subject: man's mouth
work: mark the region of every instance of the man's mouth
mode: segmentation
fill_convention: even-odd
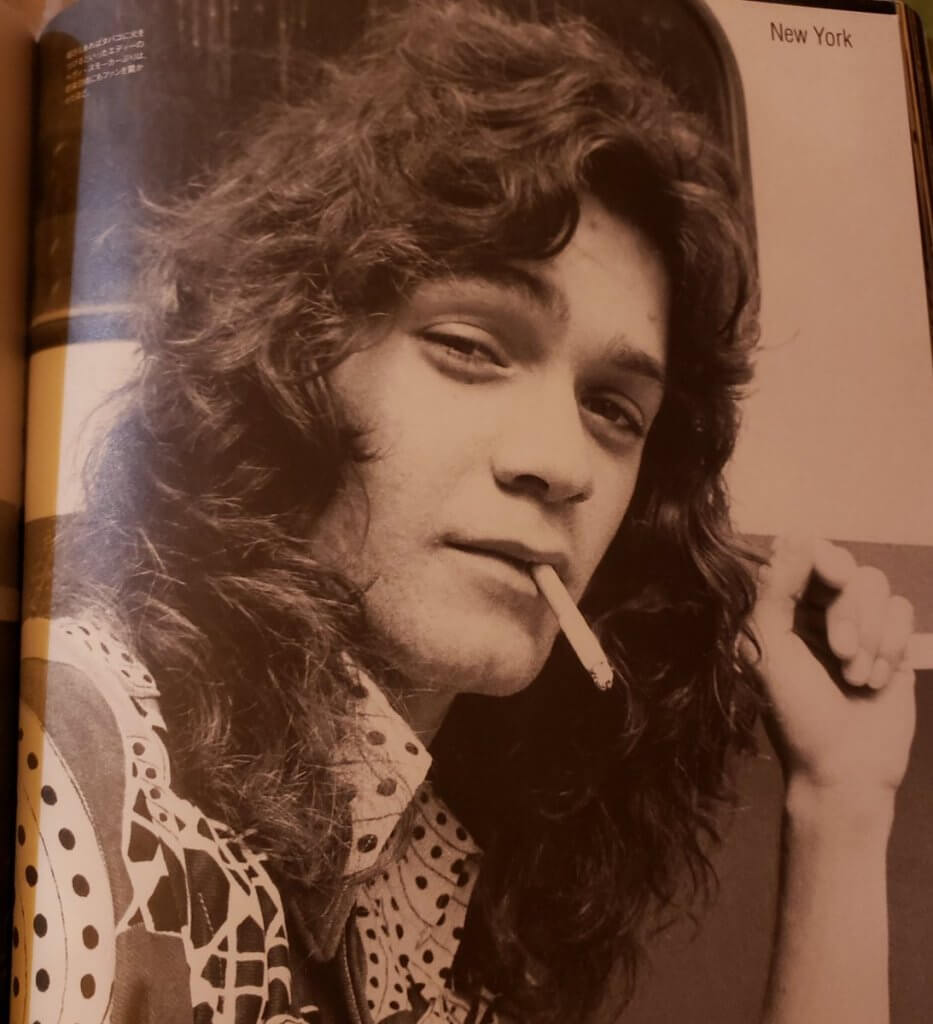
[[[467,554],[489,558],[504,563],[525,574],[529,573],[530,565],[529,561],[486,548],[470,545],[455,543],[448,546]]]
[[[449,546],[466,553],[493,558],[505,563],[527,575],[532,565],[539,564],[551,564],[560,577],[565,579],[569,560],[565,554],[555,547],[533,546],[520,541],[494,538],[473,540],[452,539],[447,541]]]

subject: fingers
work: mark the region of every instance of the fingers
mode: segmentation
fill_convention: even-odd
[[[852,685],[866,685],[870,680],[888,618],[890,587],[886,576],[879,570],[872,567],[861,567],[856,570],[826,612],[827,632],[831,649],[842,663],[844,679]],[[887,681],[887,674],[881,684]]]
[[[841,589],[847,585],[858,570],[857,562],[851,552],[844,548],[823,539],[809,540],[812,549],[813,569],[823,581],[831,587]]]
[[[906,667],[907,645],[913,630],[913,608],[909,601],[899,595],[891,596],[888,580],[878,569],[863,567],[858,569],[827,612],[827,633],[831,649],[842,664],[843,678],[851,685],[881,689],[891,682],[895,674]]]
[[[878,689],[888,686],[907,669],[907,647],[914,627],[912,606],[904,597],[891,595],[889,581],[883,572],[871,566],[858,566],[850,552],[827,541],[808,538],[786,537],[775,542],[771,561],[763,576],[758,605],[774,623],[776,617],[787,630],[793,629],[794,614],[806,609],[805,618],[825,617],[825,641],[832,655],[838,660],[843,679],[850,685]]]
[[[782,618],[786,627],[790,629],[797,604],[815,577],[821,581],[831,598],[848,583],[858,568],[853,556],[845,549],[821,539],[791,535],[775,538],[770,561],[759,572],[759,592],[758,603],[759,613]]]
[[[908,663],[908,647],[914,627],[914,611],[909,601],[899,595],[895,595],[889,599],[887,615],[877,653],[868,682],[873,688],[878,689],[893,681],[897,674],[911,673]]]

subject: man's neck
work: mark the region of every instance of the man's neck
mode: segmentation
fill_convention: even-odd
[[[414,733],[425,747],[429,747],[433,739],[443,722],[455,694],[450,692],[410,686],[404,686],[394,691],[400,712]]]

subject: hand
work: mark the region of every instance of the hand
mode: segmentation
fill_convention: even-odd
[[[913,607],[903,597],[891,596],[887,578],[877,568],[859,567],[849,552],[826,541],[785,537],[775,542],[770,564],[761,567],[758,599],[751,622],[761,650],[760,670],[770,698],[778,746],[790,784],[795,782],[860,801],[878,795],[891,797],[905,774],[915,721],[914,676],[906,662],[906,646],[913,629]]]

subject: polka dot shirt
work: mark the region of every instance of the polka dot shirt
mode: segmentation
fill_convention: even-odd
[[[421,1020],[426,1024],[459,1024],[467,1019],[472,1007],[457,997],[451,986],[451,971],[481,859],[480,849],[425,779],[430,765],[430,756],[372,681],[358,672],[362,741],[347,759],[346,770],[357,792],[353,805],[353,841],[348,869],[359,872],[373,867],[407,807],[413,806],[411,834],[398,856],[358,891],[354,912],[366,962],[366,1004],[375,1021],[380,1021],[411,1006],[408,993],[414,988],[429,1007]]]
[[[92,817],[67,755],[55,745],[53,728],[26,702],[21,710],[15,909],[10,1007],[12,1024],[49,1023],[74,1017],[86,1024],[110,1021],[120,938],[136,930],[181,940],[190,982],[190,1006],[195,1019],[222,1024],[311,1024],[318,1019],[315,1006],[294,1007],[283,902],[262,861],[243,840],[173,792],[156,684],[143,665],[99,621],[28,620],[23,631],[23,655],[72,666],[89,679],[116,720],[122,744],[124,779],[122,814],[111,814],[118,856],[115,868],[99,818]],[[344,870],[348,877],[369,872],[369,881],[355,889],[348,909],[360,940],[365,966],[365,1012],[377,1024],[418,1003],[420,1024],[464,1024],[468,1020],[494,1021],[486,999],[480,1007],[460,999],[451,986],[451,972],[482,853],[426,780],[431,757],[370,678],[356,672],[359,731],[335,755],[334,768],[353,789],[351,841]],[[401,840],[396,827],[410,806],[410,833]],[[204,892],[228,894],[223,903],[204,904]],[[390,841],[394,856],[388,863],[384,853]],[[182,907],[175,920],[165,907]]]

